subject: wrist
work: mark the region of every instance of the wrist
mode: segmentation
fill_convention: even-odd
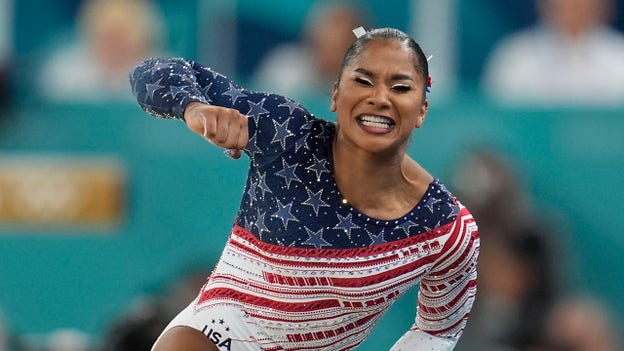
[[[199,102],[195,101],[191,101],[186,105],[182,116],[185,122],[189,121],[188,120],[187,116],[188,117],[192,114],[193,110],[200,107],[201,106],[206,104]]]

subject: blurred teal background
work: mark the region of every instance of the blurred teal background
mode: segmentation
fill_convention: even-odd
[[[241,196],[247,161],[232,161],[194,135],[179,121],[154,120],[129,101],[97,104],[55,104],[40,102],[29,87],[36,67],[50,48],[70,35],[79,0],[22,0],[14,2],[14,42],[15,68],[13,105],[0,114],[0,162],[7,157],[33,156],[106,157],[116,159],[127,172],[126,205],[122,222],[108,228],[66,227],[43,228],[0,224],[0,307],[9,330],[23,335],[43,335],[59,328],[77,328],[96,338],[138,296],[155,292],[192,267],[213,265],[224,245]],[[461,93],[435,100],[435,87],[426,126],[415,132],[409,153],[438,178],[448,179],[451,166],[473,147],[489,145],[509,155],[527,182],[545,217],[560,230],[555,234],[563,246],[570,291],[589,292],[605,301],[620,321],[624,319],[624,295],[622,291],[624,239],[618,224],[624,219],[621,202],[624,197],[624,108],[555,109],[504,108],[489,101],[479,93],[477,81],[486,53],[501,36],[532,21],[531,12],[511,11],[514,1],[470,0],[460,5],[459,66]],[[234,2],[236,51],[246,53],[222,63],[230,75],[245,83],[266,47],[297,38],[303,17],[314,1],[264,1],[241,0]],[[160,1],[168,28],[167,50],[171,55],[199,59],[210,57],[203,36],[200,12],[231,7],[229,1]],[[397,303],[360,350],[387,350],[414,321],[415,291]],[[410,1],[364,1],[375,16],[375,25],[410,29]],[[310,98],[306,106],[320,117],[333,119],[326,96]]]

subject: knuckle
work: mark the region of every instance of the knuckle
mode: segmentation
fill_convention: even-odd
[[[216,136],[216,135],[215,131],[211,130],[207,130],[203,132],[207,139],[213,140]]]

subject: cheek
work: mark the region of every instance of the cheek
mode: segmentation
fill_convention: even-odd
[[[344,114],[348,112],[353,106],[354,100],[351,91],[345,90],[347,88],[343,87],[340,91],[337,91],[333,94],[332,99],[331,107],[333,112],[341,113]]]

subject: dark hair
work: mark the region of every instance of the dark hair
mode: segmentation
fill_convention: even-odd
[[[338,83],[345,67],[358,57],[369,42],[376,40],[380,40],[395,41],[407,48],[414,54],[414,66],[417,72],[421,73],[425,89],[427,86],[427,82],[429,75],[427,59],[423,51],[417,42],[407,34],[397,29],[391,28],[380,28],[368,31],[356,39],[347,50],[342,61],[337,81]]]

